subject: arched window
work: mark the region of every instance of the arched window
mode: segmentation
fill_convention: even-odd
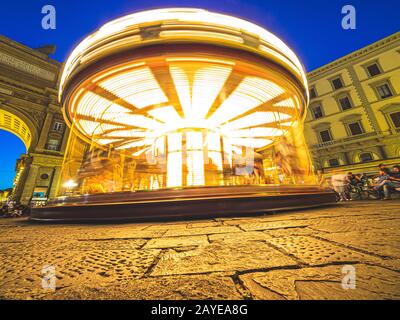
[[[340,165],[339,160],[337,158],[333,158],[328,160],[330,167],[336,167]]]
[[[361,162],[365,162],[372,161],[373,159],[373,155],[370,153],[363,153],[361,154],[360,155],[360,160]]]

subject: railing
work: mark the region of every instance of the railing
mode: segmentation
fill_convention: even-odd
[[[370,133],[366,133],[352,136],[340,139],[325,142],[317,144],[311,145],[310,148],[313,149],[318,149],[328,147],[333,145],[342,144],[346,143],[346,142],[374,137],[378,137],[382,135],[382,133],[379,134],[375,132],[368,132]]]

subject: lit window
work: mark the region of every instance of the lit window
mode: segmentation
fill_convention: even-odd
[[[360,122],[356,121],[358,122],[350,123],[348,125],[351,135],[358,135],[363,133],[363,130],[361,126]]]
[[[339,78],[336,78],[332,80],[332,84],[335,90],[337,90],[343,87],[343,83],[341,79],[342,78],[337,77]]]
[[[340,106],[343,111],[347,110],[352,108],[352,105],[350,100],[349,97],[345,96],[347,97],[340,98],[339,101]]]
[[[393,95],[388,84],[382,84],[384,85],[377,86],[376,89],[381,99],[384,99],[392,96]]]
[[[381,72],[379,66],[375,63],[367,67],[368,72],[370,77],[372,77],[380,74]]]
[[[373,157],[371,153],[362,153],[360,156],[360,158],[361,162],[365,162],[372,161],[373,159]]]
[[[55,131],[62,132],[64,127],[64,124],[61,122],[55,122],[53,125],[53,130]]]
[[[394,112],[396,113],[391,113],[390,116],[393,123],[396,128],[400,128],[400,112]]]
[[[316,106],[312,108],[312,114],[315,120],[316,119],[323,117],[323,114],[321,106]]]
[[[329,130],[322,130],[324,131],[320,131],[320,135],[322,142],[325,142],[332,141],[332,138]]]
[[[46,147],[47,150],[51,150],[58,151],[59,149],[60,141],[57,139],[49,139],[47,144]]]
[[[335,167],[339,166],[339,160],[336,158],[332,158],[334,159],[329,159],[329,163],[330,167]]]

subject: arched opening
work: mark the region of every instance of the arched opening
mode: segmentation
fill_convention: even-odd
[[[25,146],[25,150],[29,150],[32,140],[32,133],[25,121],[16,115],[12,113],[2,109],[0,111],[0,129],[10,132],[14,134],[21,139]]]
[[[15,198],[19,198],[23,187],[23,176],[27,155],[36,144],[37,138],[37,134],[31,121],[27,116],[7,105],[2,105],[0,111],[0,145],[2,154],[0,162],[0,190],[6,190],[1,192],[0,193],[0,198],[4,199],[11,195]]]
[[[18,161],[27,151],[26,145],[22,139],[13,132],[9,132],[12,130],[5,130],[0,126],[0,147],[2,151],[2,154],[0,158],[0,201],[3,202],[7,200],[7,199],[12,193],[14,185],[18,177],[19,170]]]

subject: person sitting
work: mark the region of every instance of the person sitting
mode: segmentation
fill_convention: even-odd
[[[356,193],[359,199],[362,199],[362,195],[363,191],[364,182],[361,174],[355,174],[357,175],[353,175],[351,180],[350,182],[352,189],[353,192]]]
[[[384,200],[388,200],[391,199],[391,193],[398,188],[400,188],[400,166],[396,165],[397,166],[394,166],[388,178],[383,184]]]
[[[347,182],[347,175],[339,172],[334,172],[334,173],[331,178],[331,182],[334,190],[336,193],[338,197],[338,201],[346,201],[350,200],[347,197],[345,190]]]
[[[379,200],[384,198],[383,187],[389,178],[390,171],[389,169],[385,167],[381,167],[380,172],[379,170],[379,175],[376,179],[374,183],[371,185],[372,189],[371,191],[377,194]]]
[[[354,182],[355,177],[352,172],[349,172],[346,177],[345,182],[345,195],[347,200],[352,200],[351,193],[353,191],[354,185],[355,180]]]

